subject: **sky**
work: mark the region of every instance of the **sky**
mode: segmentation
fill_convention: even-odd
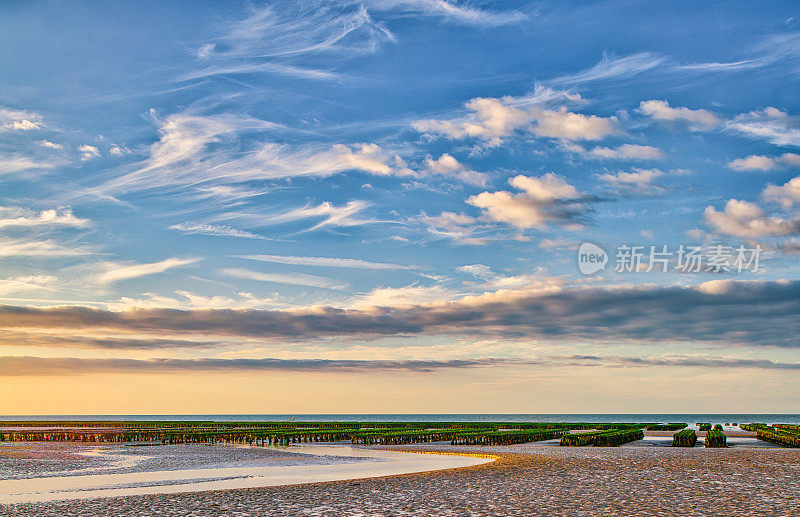
[[[0,386],[0,414],[751,412],[796,412],[800,391],[800,13],[794,2],[500,2],[427,0],[319,1],[285,2],[5,2],[0,17]]]

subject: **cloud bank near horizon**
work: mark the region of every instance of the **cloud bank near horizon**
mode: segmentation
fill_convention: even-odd
[[[323,307],[283,310],[232,310],[228,309],[186,310],[148,308],[124,310],[119,312],[76,306],[44,308],[0,306],[0,329],[109,329],[123,333],[145,332],[213,336],[233,336],[295,341],[334,337],[370,338],[379,336],[463,334],[571,341],[699,342],[792,348],[800,345],[796,337],[800,332],[800,281],[750,281],[716,280],[689,287],[648,285],[629,285],[613,287],[560,287],[526,290],[505,290],[443,302],[391,307],[369,307],[358,309]]]

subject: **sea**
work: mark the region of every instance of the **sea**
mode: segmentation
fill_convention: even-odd
[[[545,422],[628,423],[747,423],[779,423],[800,424],[800,414],[682,413],[607,414],[579,413],[549,414],[459,414],[448,413],[444,414],[247,414],[131,415],[0,415],[0,421],[55,421],[59,420],[82,421],[205,421],[228,422],[283,422],[288,421],[343,422]]]

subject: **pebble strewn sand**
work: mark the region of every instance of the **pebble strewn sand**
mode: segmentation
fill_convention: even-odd
[[[147,496],[12,507],[3,509],[7,515],[86,516],[133,516],[156,515],[185,516],[229,515],[236,516],[286,515],[299,516],[392,516],[543,515],[552,516],[599,515],[800,516],[800,450],[782,449],[735,449],[715,450],[656,447],[640,448],[572,448],[520,446],[471,448],[441,446],[407,447],[416,450],[472,451],[499,454],[499,461],[471,468],[353,481],[255,489],[158,496]]]

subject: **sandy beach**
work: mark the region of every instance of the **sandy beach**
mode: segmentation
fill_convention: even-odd
[[[496,462],[464,468],[377,478],[261,488],[126,497],[5,506],[4,511],[7,515],[86,516],[126,516],[159,515],[190,516],[219,515],[254,516],[262,515],[311,516],[543,515],[735,515],[791,516],[800,513],[800,450],[739,448],[719,449],[681,449],[655,446],[608,448],[579,447],[573,448],[531,444],[510,446],[458,447],[442,444],[391,447],[395,450],[495,454]]]

